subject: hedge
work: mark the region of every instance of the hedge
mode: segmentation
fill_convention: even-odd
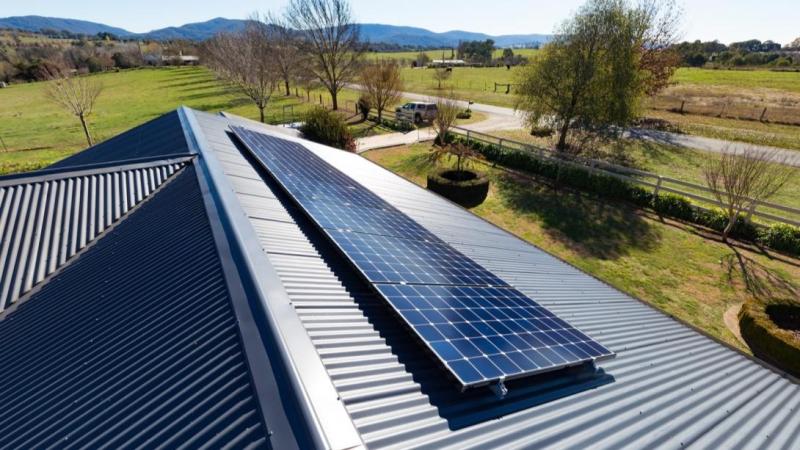
[[[669,193],[655,195],[647,189],[610,175],[596,172],[585,167],[561,163],[555,160],[538,158],[533,152],[515,149],[501,149],[496,145],[474,141],[459,135],[455,140],[470,146],[481,153],[487,161],[553,180],[558,183],[613,199],[631,202],[640,207],[653,209],[659,215],[701,225],[719,232],[723,231],[727,223],[727,216],[721,209],[706,210],[695,207],[687,198]],[[782,224],[774,224],[768,227],[759,228],[751,222],[740,216],[729,236],[745,241],[756,242],[776,250],[800,256],[800,228]]]
[[[756,356],[772,363],[789,373],[800,377],[800,340],[790,331],[782,329],[776,325],[770,316],[770,312],[777,310],[790,311],[800,311],[800,303],[787,299],[775,299],[764,301],[752,299],[744,304],[739,314],[740,328],[742,336]]]
[[[304,137],[312,141],[340,149],[354,152],[356,149],[356,143],[343,119],[337,114],[320,107],[315,107],[305,114],[303,125],[299,128]]]

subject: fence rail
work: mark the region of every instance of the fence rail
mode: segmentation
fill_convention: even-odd
[[[568,160],[558,157],[552,150],[509,139],[499,137],[459,127],[454,127],[454,131],[466,137],[467,141],[476,141],[497,146],[501,150],[513,150],[529,152],[535,154],[538,158],[550,160],[562,164],[577,166],[650,188],[655,195],[662,191],[684,196],[700,203],[699,207],[705,209],[709,205],[713,207],[724,207],[716,198],[703,195],[708,194],[714,197],[715,191],[706,186],[656,174],[595,159],[576,157],[572,160]],[[800,209],[763,201],[755,201],[752,208],[746,212],[747,221],[756,217],[772,222],[777,222],[800,227]],[[781,214],[786,212],[791,218]]]

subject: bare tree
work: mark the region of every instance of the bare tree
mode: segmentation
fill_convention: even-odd
[[[451,96],[449,97],[441,97],[436,100],[437,112],[435,117],[433,120],[433,127],[437,134],[436,142],[441,146],[446,146],[447,135],[456,122],[459,111],[459,106],[457,100]]]
[[[266,26],[265,32],[268,33],[268,37],[272,47],[271,51],[274,63],[280,73],[284,86],[286,96],[291,96],[290,83],[295,81],[303,66],[302,62],[303,54],[300,45],[300,37],[298,34],[283,17],[269,13],[263,20],[256,13],[251,19],[259,22],[263,22]]]
[[[737,153],[727,148],[720,158],[709,157],[703,169],[704,176],[708,187],[712,190],[717,201],[721,203],[729,221],[722,234],[723,241],[727,242],[728,237],[742,213],[748,211],[759,202],[767,200],[777,194],[783,187],[796,173],[796,168],[787,165],[788,155],[777,150],[764,152],[749,148]]]
[[[88,76],[69,76],[62,72],[50,73],[50,82],[46,84],[45,93],[48,98],[79,119],[89,146],[94,145],[88,126],[87,118],[92,114],[97,100],[103,88],[102,84],[97,78]]]
[[[434,67],[433,77],[438,83],[437,89],[442,90],[442,83],[450,78],[452,74],[452,69],[443,65],[441,66]]]
[[[338,93],[351,81],[355,79],[365,48],[359,41],[359,28],[353,21],[350,5],[347,0],[291,0],[284,16],[287,24],[300,32],[304,49],[311,55],[313,62],[310,66],[311,69],[331,95],[333,109],[338,110]]]
[[[254,102],[259,110],[260,121],[265,123],[265,110],[280,80],[280,72],[274,62],[272,39],[273,35],[269,30],[267,25],[259,21],[250,20],[243,31],[235,34],[220,34],[206,42],[205,47],[208,64],[218,75]]]
[[[362,71],[361,78],[361,82],[371,103],[377,110],[378,122],[381,122],[383,110],[387,107],[398,102],[401,98],[403,87],[403,82],[401,77],[400,70],[396,62],[392,61],[382,61],[366,66]]]

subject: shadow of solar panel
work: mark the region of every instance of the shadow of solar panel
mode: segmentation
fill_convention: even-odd
[[[596,342],[461,253],[365,187],[332,166],[300,144],[234,126],[232,130],[297,204],[382,296],[464,388],[477,386],[596,361],[614,356],[613,352]]]

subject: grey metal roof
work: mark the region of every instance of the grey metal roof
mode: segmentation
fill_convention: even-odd
[[[510,394],[502,401],[485,389],[458,393],[351,267],[242,151],[228,130],[232,123],[272,134],[286,132],[232,116],[216,116],[182,108],[138,130],[72,158],[70,163],[31,174],[0,177],[0,228],[3,240],[2,280],[21,300],[0,313],[0,372],[5,381],[0,384],[0,447],[147,446],[318,448],[776,448],[800,448],[800,388],[795,382],[601,282],[441,198],[353,154],[302,141],[310,149],[375,192],[463,252],[619,354],[616,360],[602,363],[598,373],[574,370],[509,383]],[[63,259],[56,238],[80,249],[71,259]],[[52,221],[46,211],[63,209]]]
[[[34,173],[0,181],[0,313],[73,257],[131,209],[149,196],[184,165],[184,161],[174,160],[85,171],[45,171],[45,175]]]
[[[99,448],[166,447],[255,448],[268,446],[268,435],[238,331],[237,318],[193,167],[189,167],[106,235],[14,311],[0,316],[0,340],[7,344],[0,353],[0,400],[4,417],[0,427],[0,448]]]
[[[271,296],[287,296],[366,447],[377,448],[800,448],[800,387],[791,380],[592,277],[441,198],[355,155],[304,142],[310,149],[393,204],[446,241],[616,352],[617,359],[602,363],[600,375],[573,374],[517,383],[502,403],[483,392],[455,395],[430,360],[417,350],[386,310],[322,238],[237,148],[226,129],[233,123],[276,135],[274,129],[244,120],[189,111],[209,150],[218,161],[238,205],[229,199],[225,204],[235,214],[247,215],[249,226],[238,224],[236,232],[256,235],[268,262],[266,270],[277,272],[284,289],[271,291]]]

